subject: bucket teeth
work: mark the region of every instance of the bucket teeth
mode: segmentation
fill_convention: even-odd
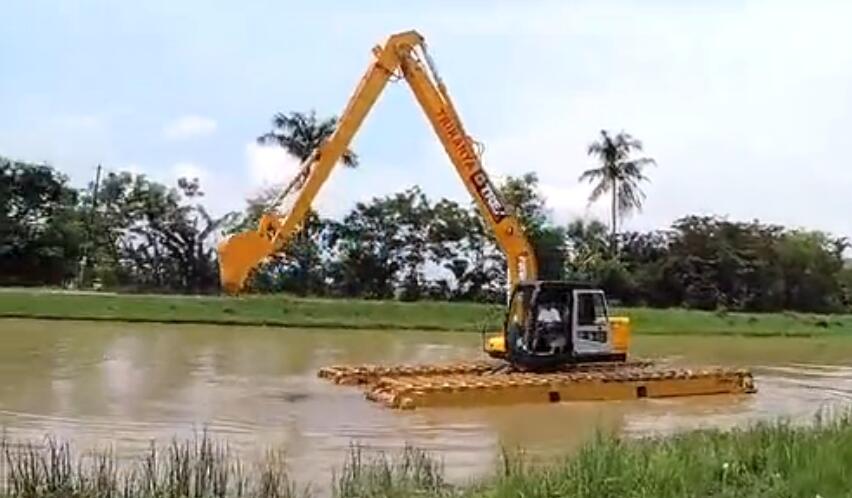
[[[565,400],[609,400],[718,394],[756,393],[752,373],[743,369],[708,368],[694,369],[662,367],[647,361],[630,361],[619,363],[596,363],[569,365],[547,373],[534,373],[518,371],[504,365],[485,362],[440,365],[350,366],[333,366],[320,369],[318,376],[341,385],[366,385],[366,399],[392,408],[405,409],[426,406],[473,406],[491,404],[550,402]]]

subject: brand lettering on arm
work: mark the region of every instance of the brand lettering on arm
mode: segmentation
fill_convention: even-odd
[[[474,185],[478,195],[485,205],[495,223],[499,223],[507,216],[507,212],[496,191],[485,172],[480,169],[477,158],[465,136],[460,131],[451,117],[447,113],[443,108],[438,111],[438,123],[445,132],[456,154],[461,158],[463,166],[470,174],[469,181]]]
[[[507,215],[505,207],[501,201],[494,187],[484,172],[480,170],[470,175],[470,180],[476,187],[478,194],[484,201],[495,223],[500,223]]]

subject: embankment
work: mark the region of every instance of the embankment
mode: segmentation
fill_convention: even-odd
[[[209,324],[214,325],[247,325],[310,328],[426,330],[443,331],[477,331],[498,329],[502,320],[502,307],[497,305],[424,301],[411,303],[348,299],[301,298],[290,296],[255,296],[237,297],[84,293],[30,289],[2,289],[0,293],[0,318],[35,318],[40,319]],[[614,311],[631,317],[637,334],[690,335],[801,336],[852,335],[852,315],[822,315],[795,313],[729,313],[676,309],[627,308]]]

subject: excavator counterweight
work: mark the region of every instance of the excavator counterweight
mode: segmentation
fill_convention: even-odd
[[[233,235],[218,245],[222,289],[231,294],[243,289],[252,270],[283,249],[300,229],[315,196],[341,158],[368,113],[391,78],[405,80],[500,247],[507,260],[508,301],[502,330],[485,339],[483,349],[490,357],[501,360],[500,368],[464,365],[436,367],[344,367],[320,371],[321,376],[341,383],[360,383],[368,386],[368,398],[384,402],[388,406],[407,408],[482,401],[517,402],[571,399],[620,399],[633,397],[752,392],[751,374],[743,371],[703,370],[698,374],[688,370],[661,369],[650,364],[640,367],[626,360],[631,326],[628,318],[611,316],[603,291],[583,283],[538,280],[538,265],[533,248],[520,221],[487,174],[474,141],[469,137],[421,36],[414,30],[391,35],[383,45],[373,48],[373,60],[349,100],[332,135],[318,147],[302,165],[297,175],[268,207],[256,230]],[[345,372],[369,372],[364,383]]]

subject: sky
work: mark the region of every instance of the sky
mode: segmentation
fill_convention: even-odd
[[[191,0],[146,2],[6,0],[0,4],[0,155],[22,160],[47,162],[66,172],[77,186],[92,180],[97,163],[110,170],[130,170],[173,185],[179,176],[199,177],[213,212],[242,209],[245,198],[292,175],[297,164],[279,149],[257,146],[255,138],[268,130],[273,113],[314,110],[321,116],[338,115],[371,60],[371,48],[392,33],[417,28],[423,35],[470,134],[484,145],[484,165],[494,178],[536,171],[555,221],[562,223],[578,217],[606,219],[606,202],[588,205],[589,186],[577,182],[581,172],[596,165],[585,149],[601,130],[626,131],[645,142],[645,155],[655,158],[658,165],[649,169],[645,208],[625,221],[626,229],[660,229],[686,214],[709,214],[820,229],[852,237],[852,163],[849,152],[852,118],[852,2],[718,1],[577,2],[573,1],[269,1],[234,2]],[[324,215],[341,216],[357,202],[419,184],[430,197],[468,201],[466,193],[404,82],[390,84],[351,145],[362,161],[356,170],[337,170],[315,204]]]

